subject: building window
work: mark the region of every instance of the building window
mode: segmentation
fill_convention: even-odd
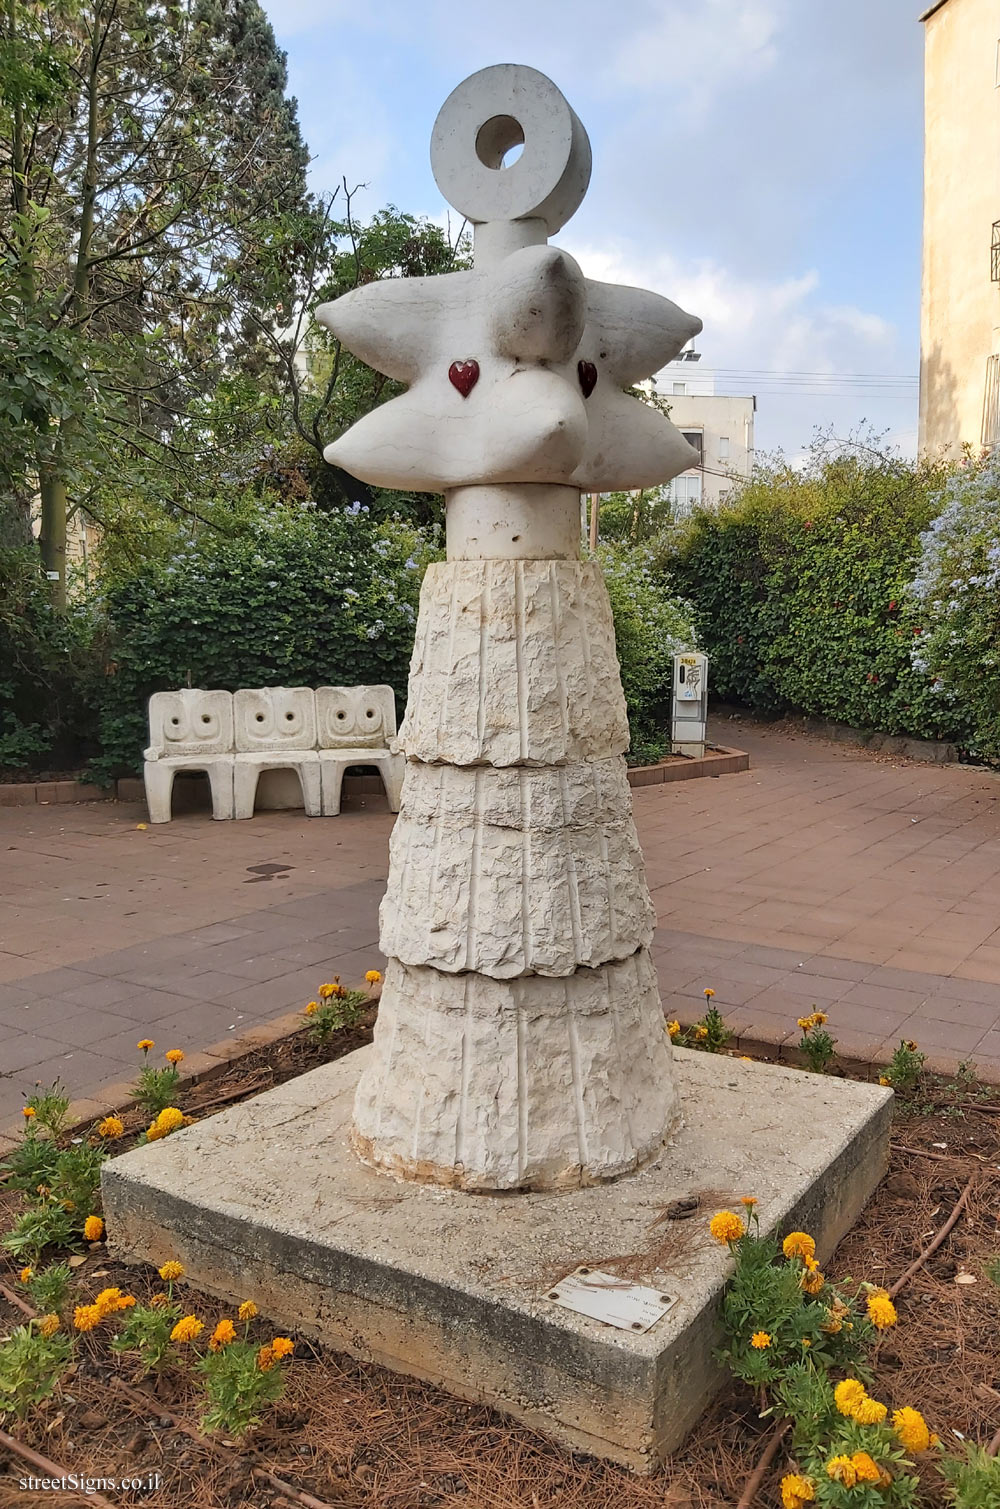
[[[981,442],[984,447],[995,449],[1000,445],[1000,354],[993,354],[988,357],[981,432]]]
[[[698,465],[703,464],[704,455],[703,444],[703,433],[700,431],[694,431],[684,430],[682,433],[684,439],[698,454]]]
[[[670,485],[670,498],[678,514],[685,513],[702,501],[702,479],[700,473],[686,473],[674,479]]]
[[[672,387],[672,391],[674,395],[686,395],[687,391],[687,383],[674,381]]]
[[[995,87],[1000,87],[1000,40],[998,40],[997,45],[995,68]]]
[[[718,444],[718,455],[721,460],[728,460],[730,455],[730,441],[728,436],[720,436]]]

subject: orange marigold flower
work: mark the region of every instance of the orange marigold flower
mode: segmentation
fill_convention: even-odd
[[[315,1000],[308,1003],[305,1008],[305,1014],[310,1015],[315,1014],[319,1009],[319,1003]]]
[[[27,1284],[33,1275],[33,1269],[29,1266],[25,1266],[20,1272],[20,1280],[23,1284]]]
[[[272,1346],[265,1344],[259,1350],[257,1356],[257,1364],[260,1371],[265,1372],[270,1370],[274,1365],[275,1361]]]
[[[699,1023],[694,1027],[694,1034],[697,1041],[703,1041],[707,1039],[708,1035],[708,1029],[706,1025]]]
[[[726,1245],[742,1237],[745,1233],[744,1223],[738,1215],[733,1212],[726,1210],[713,1215],[709,1223],[709,1229],[712,1237],[722,1245]]]
[[[273,1338],[271,1344],[271,1350],[274,1357],[279,1360],[291,1354],[294,1349],[294,1343],[290,1338],[278,1336]]]
[[[381,983],[382,979],[382,974],[378,969],[373,969],[366,972],[365,977],[365,981],[370,985]]]
[[[84,1224],[84,1236],[85,1240],[92,1242],[100,1241],[104,1233],[104,1223],[102,1218],[95,1215],[88,1216]]]
[[[923,1416],[918,1410],[905,1406],[894,1411],[892,1415],[892,1425],[898,1439],[907,1452],[915,1453],[927,1450],[931,1444],[931,1436]]]
[[[782,1505],[784,1509],[804,1509],[804,1506],[815,1501],[815,1485],[813,1480],[797,1473],[791,1473],[782,1478],[781,1485]]]
[[[113,1140],[123,1136],[124,1126],[122,1120],[116,1116],[111,1115],[103,1119],[98,1125],[97,1130],[100,1137],[104,1139]]]
[[[757,1197],[745,1196],[741,1198],[740,1202],[747,1210],[751,1210],[758,1202]]]
[[[185,1271],[184,1267],[179,1261],[173,1260],[168,1260],[158,1270],[159,1276],[166,1282],[170,1282],[180,1278],[184,1275]]]
[[[880,1330],[890,1328],[897,1323],[897,1311],[885,1290],[878,1290],[869,1295],[867,1302],[868,1317],[873,1325]]]
[[[709,988],[705,988],[703,993],[707,999],[711,999],[714,997],[715,993],[714,989]]]
[[[863,1451],[854,1452],[851,1459],[856,1473],[858,1483],[878,1483],[881,1476],[881,1470],[868,1453]]]
[[[785,1257],[790,1259],[796,1257],[804,1260],[813,1258],[815,1254],[815,1240],[805,1232],[796,1231],[789,1234],[784,1240],[782,1247]]]
[[[845,1487],[851,1488],[856,1485],[858,1477],[857,1471],[851,1457],[844,1455],[835,1455],[826,1465],[826,1471],[829,1478],[834,1481],[839,1482]]]
[[[185,1120],[184,1114],[178,1107],[167,1107],[157,1115],[155,1124],[162,1135],[170,1132],[182,1126]]]
[[[55,1334],[60,1328],[60,1318],[58,1314],[54,1313],[49,1313],[40,1318],[39,1325],[39,1330],[41,1335],[47,1338]]]
[[[167,1051],[164,1056],[169,1063],[175,1066],[181,1062],[185,1056],[183,1050],[174,1048]]]
[[[29,1120],[37,1116],[35,1108],[31,1106],[26,1106],[22,1108],[22,1115]]]
[[[137,1044],[137,1048],[145,1054],[155,1047],[155,1042],[147,1038],[143,1038]]]
[[[195,1340],[204,1328],[203,1323],[193,1315],[188,1315],[177,1321],[170,1334],[170,1340],[182,1343],[186,1343]]]
[[[672,1020],[666,1023],[666,1030],[671,1038],[678,1036],[681,1031],[681,1026],[678,1020]]]
[[[756,1349],[761,1350],[767,1349],[771,1344],[772,1338],[770,1334],[764,1331],[755,1331],[751,1338],[751,1346]]]
[[[239,1320],[246,1323],[253,1319],[259,1313],[258,1308],[254,1302],[250,1300],[246,1300],[240,1304],[237,1312]]]
[[[825,1277],[819,1269],[815,1268],[803,1274],[800,1285],[803,1291],[810,1296],[814,1296],[820,1293],[825,1283]]]
[[[320,986],[318,993],[321,999],[327,999],[339,993],[339,977],[336,977],[334,982],[325,983]]]
[[[111,1287],[101,1291],[93,1302],[95,1307],[99,1310],[102,1318],[116,1310],[121,1296],[121,1290],[117,1287]]]
[[[224,1318],[218,1322],[209,1341],[210,1350],[215,1351],[220,1350],[234,1341],[236,1336],[234,1325],[230,1319]]]
[[[76,1306],[74,1313],[74,1326],[78,1331],[85,1332],[93,1330],[100,1322],[102,1317],[97,1305]]]
[[[889,1077],[880,1074],[878,1082],[881,1087],[891,1087],[892,1083]]]

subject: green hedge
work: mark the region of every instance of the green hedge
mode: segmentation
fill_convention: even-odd
[[[911,654],[925,627],[926,609],[911,587],[921,553],[921,536],[938,510],[942,470],[878,456],[826,455],[802,473],[786,465],[761,468],[738,494],[715,510],[698,510],[676,531],[668,558],[672,575],[693,604],[700,642],[710,657],[710,685],[715,696],[771,713],[792,710],[828,717],[859,728],[932,738],[968,739],[969,722]]]
[[[112,587],[106,605],[112,672],[104,687],[100,723],[101,754],[91,765],[91,776],[102,781],[138,770],[147,736],[147,701],[152,692],[186,685],[232,689],[251,686],[389,683],[403,711],[422,571],[434,551],[430,536],[399,520],[376,522],[357,506],[342,511],[320,512],[308,507],[272,509],[239,535],[205,532],[172,557]]]

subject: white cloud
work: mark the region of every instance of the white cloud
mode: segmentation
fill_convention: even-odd
[[[701,0],[701,4],[664,8],[651,25],[630,34],[615,53],[611,70],[621,85],[680,94],[684,102],[701,116],[732,83],[744,84],[770,71],[778,60],[777,36],[780,25],[779,7],[767,0]]]

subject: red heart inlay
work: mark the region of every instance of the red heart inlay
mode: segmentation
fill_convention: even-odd
[[[597,384],[598,376],[596,365],[589,361],[580,360],[578,364],[578,375],[581,388],[585,399],[589,397]]]
[[[449,368],[448,376],[450,381],[463,397],[467,397],[477,383],[480,373],[479,363],[474,358],[463,361],[453,362]]]

